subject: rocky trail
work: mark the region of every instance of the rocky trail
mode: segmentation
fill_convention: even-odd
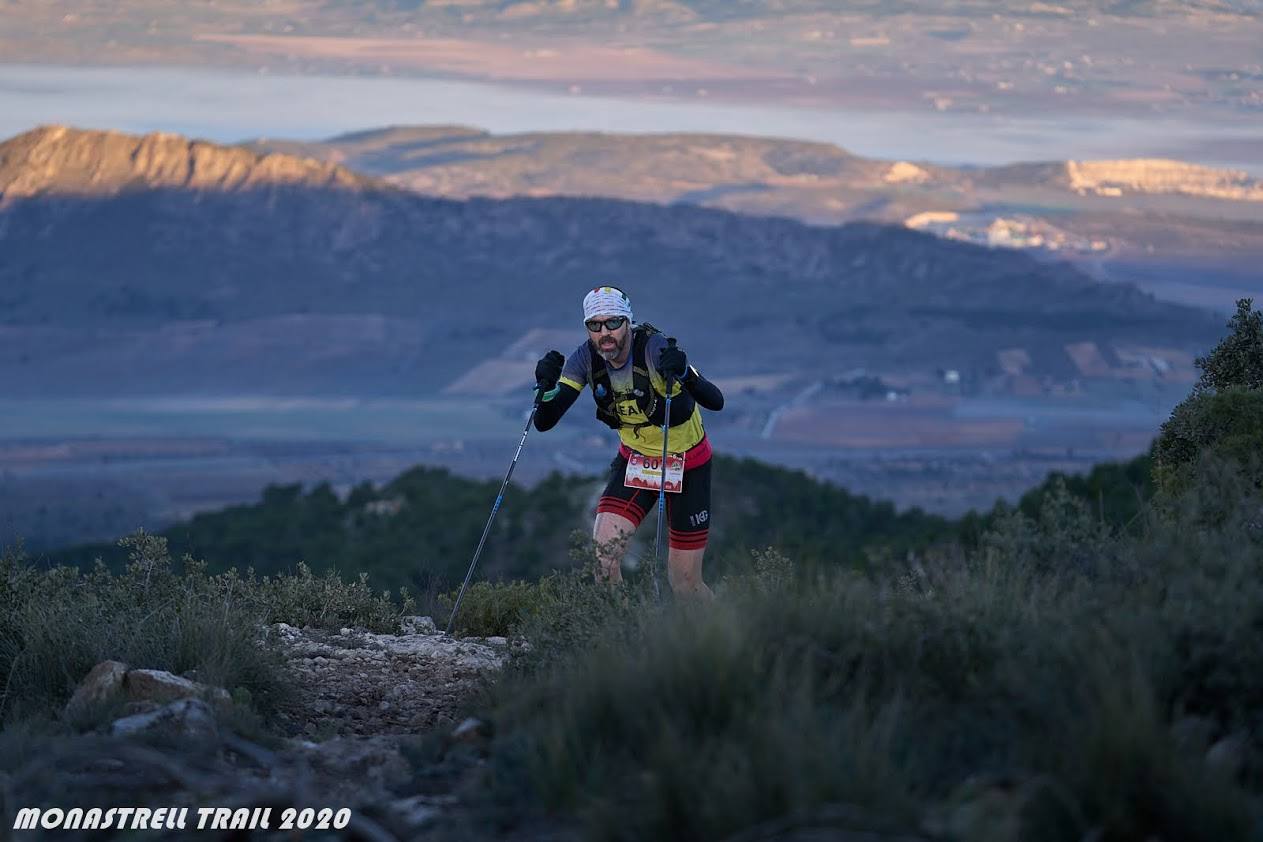
[[[192,807],[272,808],[270,831],[221,830],[197,833],[203,839],[276,839],[280,813],[287,807],[351,809],[350,825],[333,833],[338,838],[383,841],[423,838],[452,838],[453,826],[469,827],[458,792],[462,784],[484,761],[489,726],[464,714],[472,699],[505,666],[513,647],[527,644],[499,638],[451,638],[436,630],[429,617],[406,618],[396,634],[378,634],[358,629],[329,631],[278,624],[269,629],[283,653],[294,691],[276,718],[282,737],[253,740],[240,735],[240,713],[225,690],[199,684],[194,678],[107,661],[97,665],[83,680],[65,710],[70,719],[107,704],[118,714],[94,733],[41,742],[39,756],[8,775],[0,774],[0,799],[7,805],[40,803],[55,788],[58,803],[89,806],[151,802]],[[146,834],[153,839],[184,839],[180,831]],[[93,831],[82,838],[114,838],[109,831]]]
[[[410,618],[398,635],[378,634],[345,627],[337,633],[275,625],[299,694],[293,711],[286,714],[283,722],[293,729],[293,736],[351,735],[370,736],[425,733],[456,717],[463,702],[503,666],[509,655],[509,641],[504,638],[450,638],[438,632],[430,618]]]

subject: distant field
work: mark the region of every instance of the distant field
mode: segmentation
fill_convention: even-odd
[[[301,59],[328,60],[375,64],[399,70],[422,71],[436,75],[449,74],[500,81],[506,80],[563,83],[691,80],[700,83],[721,80],[741,80],[753,83],[793,77],[791,73],[767,69],[752,70],[716,59],[707,60],[669,54],[652,48],[551,41],[533,45],[529,38],[508,43],[489,40],[414,38],[365,38],[203,34],[196,40],[230,45],[261,56],[281,54]]]
[[[422,401],[311,398],[305,399],[241,396],[204,398],[198,397],[142,398],[122,400],[0,400],[0,440],[39,440],[84,437],[166,438],[219,437],[265,441],[368,441],[427,444],[457,435],[473,438],[510,434],[518,422],[498,408],[476,400],[444,400]]]
[[[949,407],[932,407],[885,404],[874,401],[796,409],[788,411],[777,424],[775,435],[777,439],[841,448],[882,450],[920,448],[987,448],[1012,449],[1024,428],[1023,421],[1015,419],[960,419],[952,417]]]
[[[123,401],[56,400],[30,401],[0,400],[0,546],[22,538],[35,550],[81,541],[107,540],[139,527],[158,528],[201,511],[254,500],[268,483],[330,484],[341,494],[362,481],[385,482],[415,464],[443,466],[463,475],[492,479],[503,477],[525,421],[526,403],[456,398],[428,401],[337,399],[279,399],[239,396],[212,398],[160,398]],[[962,401],[929,394],[902,401],[817,399],[784,409],[765,438],[766,420],[784,398],[781,375],[726,380],[729,404],[724,413],[707,417],[707,429],[717,450],[799,468],[860,493],[951,515],[1019,495],[1053,470],[1085,470],[1100,460],[1123,459],[1144,451],[1169,407],[1084,395],[1074,401],[1012,398]],[[617,445],[615,437],[595,420],[585,397],[555,431],[530,435],[514,478],[527,486],[553,471],[592,476],[604,474]]]

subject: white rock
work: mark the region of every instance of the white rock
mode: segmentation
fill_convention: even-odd
[[[217,728],[213,713],[204,701],[193,698],[185,698],[170,703],[152,712],[142,713],[120,719],[112,723],[111,732],[115,735],[124,735],[169,728],[179,736],[191,738],[205,738],[217,736]]]
[[[231,698],[224,688],[212,688],[165,671],[139,669],[127,671],[123,684],[129,699],[135,701],[167,702],[178,699],[201,697],[208,694],[215,702],[225,703]]]
[[[489,735],[490,727],[488,723],[475,717],[469,717],[459,724],[450,734],[451,739],[458,741],[474,742],[482,739]]]
[[[117,661],[107,660],[99,663],[93,667],[80,683],[66,706],[67,713],[79,711],[88,706],[104,702],[122,692],[125,676],[128,670],[127,665]]]
[[[431,617],[425,616],[409,616],[401,619],[400,624],[402,629],[405,634],[437,634],[438,632],[435,622]]]

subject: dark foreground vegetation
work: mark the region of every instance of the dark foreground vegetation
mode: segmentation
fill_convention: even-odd
[[[1148,513],[1141,537],[1111,534],[1085,505],[1067,496],[1051,496],[1037,519],[1016,513],[987,534],[978,552],[937,554],[872,575],[842,572],[799,578],[765,554],[759,573],[726,582],[718,603],[705,611],[656,610],[650,603],[616,610],[572,600],[527,617],[522,633],[550,644],[499,688],[499,729],[489,785],[513,810],[545,807],[576,818],[594,839],[726,838],[754,828],[816,828],[905,834],[899,838],[1020,839],[1249,839],[1258,827],[1263,765],[1263,578],[1263,502],[1230,470],[1209,467],[1193,492]]]
[[[1263,318],[1243,303],[1224,342],[1201,362],[1204,379],[1166,424],[1151,453],[1151,497],[1104,517],[1109,488],[1137,479],[1133,468],[1107,469],[1073,486],[1058,478],[1014,510],[998,510],[933,542],[866,554],[852,564],[804,564],[778,547],[758,550],[717,584],[718,601],[704,608],[657,602],[642,571],[618,592],[595,586],[583,571],[557,572],[531,582],[482,583],[471,592],[460,626],[468,634],[508,631],[531,642],[484,698],[470,701],[493,725],[494,735],[453,787],[463,807],[429,829],[434,838],[1057,840],[1263,840]],[[95,727],[55,712],[94,659],[115,657],[210,677],[233,692],[238,726],[267,734],[270,713],[286,703],[283,673],[256,630],[279,618],[295,624],[391,626],[406,609],[336,577],[211,575],[194,563],[173,574],[160,541],[137,538],[126,573],[45,571],[7,562],[0,584],[0,669],[5,730],[0,771],[22,783],[27,755],[12,748]],[[414,753],[416,792],[430,786],[443,752],[422,739]]]

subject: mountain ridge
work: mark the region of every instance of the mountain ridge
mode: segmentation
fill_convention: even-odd
[[[142,187],[229,191],[280,185],[361,189],[371,186],[389,189],[334,163],[274,153],[260,153],[240,146],[230,147],[159,131],[141,136],[114,131],[76,129],[60,125],[44,125],[0,143],[0,201],[63,192],[85,195],[103,195]]]
[[[1046,258],[1068,260],[1101,280],[1132,282],[1167,299],[1228,311],[1237,297],[1263,294],[1255,269],[1263,257],[1263,181],[1242,172],[1157,158],[1019,163],[986,168],[941,166],[914,161],[868,158],[827,143],[748,136],[698,133],[610,134],[590,132],[494,134],[472,127],[396,126],[313,142],[271,140],[248,143],[254,149],[292,153],[338,162],[422,194],[447,197],[598,196],[635,201],[706,206],[754,216],[780,216],[823,226],[868,221],[912,227],[950,239],[1028,251]]]
[[[50,191],[108,193],[136,186],[231,190],[269,184],[344,187],[350,189],[391,189],[391,184],[448,197],[532,195],[587,195],[536,183],[528,189],[516,181],[540,181],[539,172],[528,167],[498,183],[479,173],[477,164],[498,155],[521,160],[524,147],[537,155],[550,144],[582,156],[583,172],[614,169],[629,159],[642,159],[665,177],[685,186],[683,169],[696,181],[756,179],[783,186],[810,185],[825,179],[849,179],[852,187],[911,184],[950,187],[968,183],[1058,188],[1081,195],[1168,194],[1246,202],[1263,202],[1263,181],[1242,171],[1158,158],[1063,160],[965,168],[859,156],[831,143],[743,135],[685,132],[634,134],[594,132],[539,132],[499,135],[473,126],[396,126],[353,132],[313,142],[260,139],[230,146],[159,131],[141,135],[53,124],[39,127],[0,141],[0,196],[28,196]],[[455,176],[426,179],[414,173],[423,169],[456,170]],[[443,150],[420,156],[417,150]]]
[[[739,160],[743,155],[765,158],[771,153],[792,159],[798,166],[789,171],[770,162],[766,173],[783,177],[804,176],[820,179],[846,171],[875,184],[943,182],[944,187],[971,181],[987,184],[1019,183],[1029,186],[1057,187],[1082,194],[1115,195],[1110,189],[1146,194],[1177,193],[1195,197],[1263,202],[1263,181],[1241,170],[1206,166],[1167,158],[1075,159],[1022,162],[984,167],[964,167],[861,156],[831,143],[754,135],[690,132],[635,134],[588,131],[496,133],[474,126],[397,125],[337,135],[322,141],[309,142],[261,139],[244,143],[249,148],[264,150],[294,150],[323,160],[356,161],[363,170],[415,188],[418,182],[408,178],[408,153],[415,148],[449,147],[448,159],[461,164],[460,149],[469,148],[469,160],[478,160],[473,151],[509,156],[526,147],[539,156],[553,146],[583,153],[586,167],[606,165],[601,153],[611,158],[610,169],[622,163],[616,159],[656,156],[654,166],[696,167],[700,161]],[[449,181],[456,191],[447,195],[508,195],[507,188],[491,185],[492,193],[481,194]],[[442,166],[446,159],[419,158],[419,167]],[[394,167],[387,167],[386,153],[393,153]]]
[[[264,354],[278,367],[275,383],[319,393],[405,394],[419,386],[442,389],[531,329],[572,324],[574,295],[600,281],[625,284],[648,320],[689,327],[694,342],[723,349],[735,335],[767,338],[760,365],[766,372],[791,371],[822,353],[871,370],[931,372],[940,365],[989,376],[1002,349],[1025,348],[1030,372],[1070,380],[1076,366],[1063,347],[1106,339],[1150,348],[1194,345],[1216,328],[1210,315],[1160,301],[1130,285],[1100,283],[1068,266],[941,239],[901,227],[868,223],[829,227],[681,204],[663,205],[604,198],[445,199],[420,195],[342,170],[174,138],[64,133],[44,140],[65,146],[49,156],[20,159],[40,173],[28,179],[1,145],[10,184],[26,185],[23,196],[6,194],[0,210],[0,298],[7,330],[0,337],[0,374],[14,391],[152,392],[189,386],[211,392],[268,382],[252,355]],[[718,354],[708,371],[752,373],[744,360]],[[111,150],[111,166],[94,166],[90,153],[104,145]],[[197,147],[205,170],[188,170],[189,150]],[[70,332],[73,343],[46,336],[50,327]],[[48,175],[48,159],[74,165]],[[444,359],[464,359],[470,364],[454,371]]]

